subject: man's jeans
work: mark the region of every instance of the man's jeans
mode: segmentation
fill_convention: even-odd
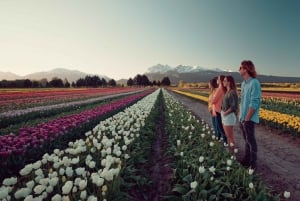
[[[244,139],[245,139],[245,153],[244,162],[251,167],[254,168],[256,167],[257,153],[257,145],[255,137],[255,123],[252,121],[245,121],[239,124],[242,131]]]

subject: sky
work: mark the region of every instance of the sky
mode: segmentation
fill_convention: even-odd
[[[157,64],[169,65],[173,67],[180,65],[199,66],[207,68],[219,68],[236,72],[242,60],[246,59],[254,62],[258,74],[300,77],[300,1],[296,0],[170,0],[45,0],[0,0],[0,71],[25,75],[36,72],[47,71],[57,68],[64,68],[92,74],[105,75],[113,79],[132,78],[136,75],[146,73],[148,68]]]

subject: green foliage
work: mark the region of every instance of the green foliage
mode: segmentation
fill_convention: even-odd
[[[257,200],[261,199],[274,201],[279,199],[271,195],[269,189],[259,181],[258,177],[248,173],[248,170],[244,169],[235,159],[235,155],[231,155],[227,148],[218,142],[215,138],[211,128],[204,122],[198,120],[178,102],[174,100],[171,96],[166,93],[164,95],[166,103],[166,130],[169,136],[171,146],[170,151],[175,157],[174,166],[175,176],[172,182],[172,191],[168,193],[168,198],[179,197],[183,200],[187,200],[191,201],[202,200]],[[197,186],[193,189],[191,186],[192,182],[197,182]],[[200,156],[204,158],[200,162]],[[201,167],[204,170],[200,172]]]

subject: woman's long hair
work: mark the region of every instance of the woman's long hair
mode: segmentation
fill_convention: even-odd
[[[246,70],[251,77],[256,78],[257,74],[256,69],[255,71],[255,67],[252,61],[248,60],[245,60],[241,62],[241,66]]]
[[[222,88],[225,93],[227,90],[228,89],[224,86],[223,81],[225,77],[225,75],[219,75],[221,82],[220,84],[222,85]]]
[[[228,75],[226,76],[227,82],[231,83],[229,85],[230,89],[236,90],[236,84],[234,78],[230,75]]]

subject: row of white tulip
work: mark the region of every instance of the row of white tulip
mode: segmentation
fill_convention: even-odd
[[[238,152],[236,148],[232,154],[228,149],[228,145],[218,142],[210,126],[203,121],[200,121],[180,103],[171,96],[167,91],[163,91],[166,107],[166,129],[169,134],[170,142],[175,158],[175,175],[172,188],[175,193],[170,196],[171,199],[195,200],[260,200],[257,198],[262,198],[262,200],[276,200],[276,197],[271,196],[266,186],[263,185],[253,173],[252,169],[245,170],[236,160],[235,154]]]
[[[106,200],[115,180],[118,179],[119,173],[125,160],[129,158],[130,154],[127,148],[135,139],[139,137],[139,131],[144,125],[144,121],[151,112],[160,90],[156,90],[155,92],[142,99],[132,106],[117,114],[112,117],[100,122],[92,131],[85,132],[86,140],[81,139],[74,142],[69,142],[68,148],[60,150],[56,149],[53,153],[44,154],[41,160],[28,164],[20,171],[20,175],[13,177],[4,179],[0,188],[0,199],[5,201],[14,200],[36,201],[43,200],[60,201],[77,200],[86,200],[90,201],[101,200]]]

